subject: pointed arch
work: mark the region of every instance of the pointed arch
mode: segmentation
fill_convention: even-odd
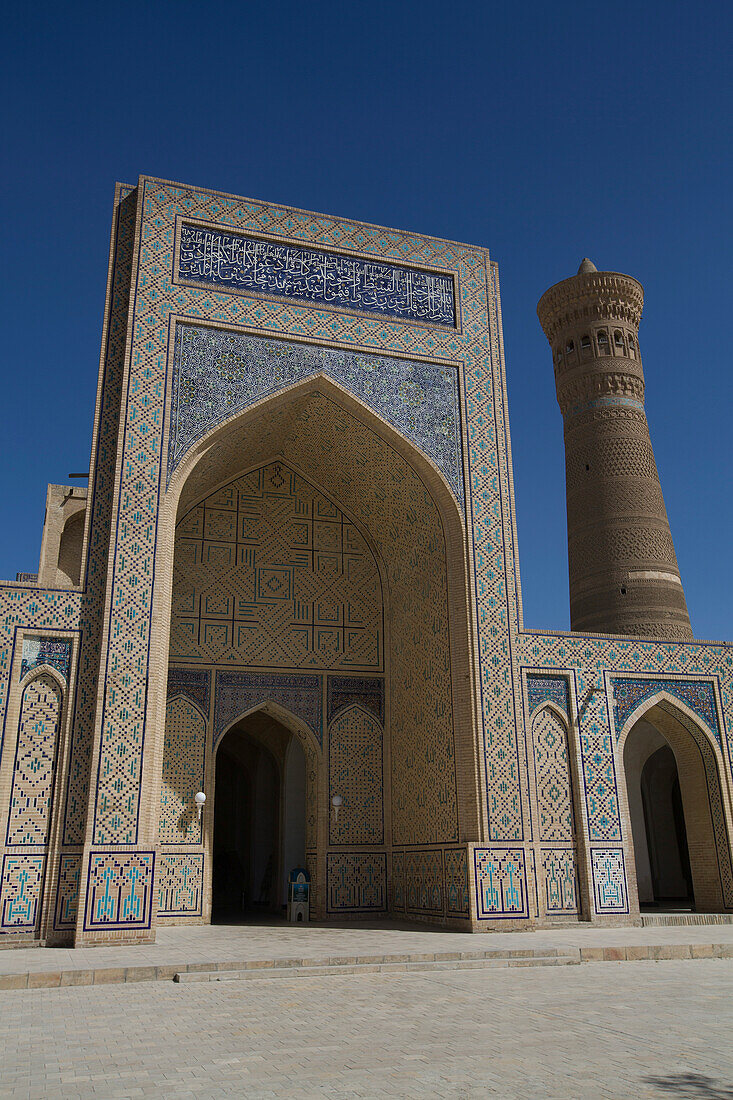
[[[652,695],[641,701],[626,718],[621,729],[616,731],[616,738],[619,751],[622,753],[627,738],[632,728],[653,708],[663,703],[690,723],[708,740],[721,769],[721,775],[725,775],[725,765],[718,733],[710,728],[708,724],[680,697],[665,689],[661,689]]]
[[[167,700],[158,830],[158,840],[161,845],[180,844],[200,844],[202,835],[202,825],[195,807],[195,794],[204,788],[207,721],[199,706],[184,693],[176,693]]]
[[[632,824],[637,870],[643,870],[643,858],[636,850],[645,842],[646,826],[639,818],[639,810],[633,813],[638,778],[631,766],[633,742],[647,724],[652,726],[662,740],[671,749],[676,763],[694,892],[695,908],[701,911],[716,911],[733,908],[733,869],[729,831],[726,822],[730,810],[723,758],[719,743],[697,714],[671,693],[662,690],[641,703],[625,722],[618,740],[617,752],[623,765],[619,770],[624,777],[624,792]],[[714,863],[709,857],[713,851],[716,857]]]
[[[48,666],[40,666],[30,672],[24,684],[21,699],[6,840],[6,844],[43,848],[48,844],[51,825],[65,686],[57,672]]]
[[[331,804],[335,795],[343,799],[337,816],[332,814],[329,834],[330,844],[384,844],[384,796],[383,729],[376,716],[359,704],[353,704],[338,712],[329,726],[329,800]]]

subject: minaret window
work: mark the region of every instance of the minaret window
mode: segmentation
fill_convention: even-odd
[[[597,340],[599,352],[603,354],[607,353],[609,349],[609,345],[608,336],[605,330],[600,330],[597,334]]]
[[[617,347],[623,348],[624,344],[623,334],[620,330],[616,330],[614,334],[614,342]]]
[[[634,338],[630,335],[628,339],[629,349],[629,354],[631,358],[636,358],[636,354]]]
[[[567,343],[566,348],[566,354],[572,354],[574,351],[574,343],[572,340]]]

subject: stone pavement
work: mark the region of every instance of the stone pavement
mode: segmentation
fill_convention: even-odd
[[[506,1100],[577,1100],[666,1098],[733,1100],[733,960],[706,959],[689,961],[608,963],[544,970],[447,971],[439,973],[265,980],[261,982],[191,985],[156,982],[122,986],[0,992],[0,1097],[16,1098],[251,1097],[496,1097]]]
[[[173,979],[174,973],[231,968],[235,965],[322,963],[328,960],[350,966],[367,960],[424,958],[434,956],[457,958],[461,953],[525,951],[539,954],[576,952],[583,961],[629,959],[733,956],[733,924],[603,928],[582,925],[536,931],[477,934],[456,932],[421,924],[396,922],[293,925],[280,921],[223,925],[158,928],[156,944],[83,948],[19,948],[0,951],[0,989]]]

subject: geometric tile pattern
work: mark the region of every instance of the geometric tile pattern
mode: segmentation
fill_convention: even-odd
[[[145,929],[150,927],[155,852],[136,851],[132,852],[95,852],[90,855],[87,888],[85,926],[86,930]]]
[[[547,706],[536,713],[532,723],[532,733],[539,819],[539,840],[546,842],[574,842],[574,828],[573,801],[566,727],[556,713]]]
[[[35,637],[24,636],[20,674],[20,680],[32,669],[42,664],[50,665],[60,672],[63,677],[68,680],[69,667],[71,654],[71,641],[66,639],[57,639],[45,637]]]
[[[623,849],[591,849],[591,860],[595,907],[597,913],[627,913],[629,909]]]
[[[529,714],[533,714],[538,706],[549,701],[555,703],[568,716],[569,712],[568,695],[568,683],[567,678],[538,675],[527,675],[527,698]]]
[[[71,846],[83,844],[90,793],[90,771],[95,735],[100,667],[104,670],[106,662],[100,651],[105,620],[110,532],[114,527],[113,514],[117,461],[117,446],[130,305],[131,274],[138,195],[128,187],[117,188],[112,248],[112,266],[108,286],[110,302],[105,341],[102,351],[103,371],[99,391],[100,409],[92,444],[92,478],[89,483],[88,508],[91,514],[87,565],[82,581],[85,587],[78,662],[75,718],[71,744],[65,806],[64,843]],[[111,691],[119,720],[124,722],[124,734],[104,764],[103,774],[128,795],[139,776],[139,751],[142,746],[142,725],[135,714],[144,698],[136,672],[147,668],[147,654],[141,665],[139,654],[127,664],[127,656],[121,669],[122,677]],[[136,554],[135,575],[152,577],[152,559],[148,540],[138,542],[133,536],[128,549]],[[148,607],[146,595],[140,594],[138,590],[129,592],[128,623],[143,623],[142,611]],[[127,798],[107,802],[102,796],[101,805],[112,821]],[[134,831],[124,826],[117,830],[130,841],[134,840]],[[141,498],[133,482],[130,503]],[[106,839],[103,830],[96,839]],[[146,524],[137,524],[144,533]]]
[[[404,886],[406,910],[410,912],[442,914],[444,907],[443,893],[444,885],[443,860],[442,850],[407,850],[404,854]]]
[[[156,530],[154,522],[160,493],[169,318],[173,312],[196,318],[210,317],[224,326],[251,327],[273,334],[303,336],[311,343],[342,344],[402,356],[465,363],[467,401],[477,408],[474,430],[483,416],[504,432],[503,414],[495,409],[491,382],[485,395],[488,353],[500,363],[497,304],[493,303],[491,349],[486,336],[486,254],[481,250],[259,203],[231,200],[142,177],[137,192],[138,209],[144,213],[130,310],[134,333],[132,378],[123,399],[127,431],[118,460],[122,471],[111,530],[124,533],[124,545],[137,547],[136,554],[117,554],[112,565],[106,629],[115,640],[116,676],[106,682],[103,707],[99,716],[101,786],[117,785],[114,802],[98,790],[94,816],[94,842],[124,844],[136,841],[144,723]],[[170,276],[176,217],[194,218],[247,234],[267,234],[268,238],[372,256],[380,261],[460,273],[460,330],[365,315],[353,315],[283,299],[276,301],[171,284]],[[480,548],[492,574],[481,587],[479,619],[503,633],[506,614],[503,597],[514,560],[500,540],[483,541],[483,531],[497,527],[495,507],[508,498],[508,469],[492,469],[491,440],[486,438],[486,461],[478,457],[472,473],[479,499],[472,521],[477,527]],[[506,774],[507,790],[515,781],[518,765],[511,711],[510,683],[503,683],[490,719],[493,740],[488,750]],[[489,663],[506,642],[498,634],[482,657],[487,691],[495,678]],[[519,805],[518,790],[508,797]]]
[[[159,858],[156,874],[156,882],[158,913],[160,917],[179,915],[200,915],[202,911],[204,853],[163,853]]]
[[[160,844],[197,844],[201,842],[201,826],[194,800],[194,795],[204,787],[204,762],[206,742],[206,721],[198,708],[186,698],[179,695],[168,701],[166,711],[160,814],[158,840]]]
[[[232,723],[263,703],[272,702],[283,707],[308,726],[320,746],[322,742],[322,677],[315,675],[237,672],[217,672],[215,683],[214,722],[214,747]]]
[[[679,698],[702,719],[708,729],[713,732],[721,749],[722,745],[718,723],[713,686],[710,682],[646,679],[640,680],[612,677],[610,680],[613,690],[616,737],[618,737],[632,711],[645,700],[662,691]]]
[[[339,712],[347,707],[355,704],[374,714],[380,724],[384,725],[384,678],[374,678],[338,676],[329,676],[327,684],[327,722],[330,723]]]
[[[81,856],[77,854],[64,854],[60,858],[54,921],[54,930],[69,930],[75,927],[77,914],[81,867]]]
[[[383,802],[382,727],[372,715],[356,705],[341,712],[329,727],[329,778],[330,786],[329,805],[334,795],[340,795],[343,799],[338,815],[332,812],[330,823],[330,843],[336,845],[363,845],[384,843]]]
[[[465,848],[444,849],[446,908],[448,916],[469,916],[468,876],[468,870],[467,853]]]
[[[577,862],[574,848],[546,848],[542,847],[540,860],[541,880],[544,885],[544,901],[547,915],[575,914],[578,910]]]
[[[208,716],[211,680],[211,671],[202,669],[176,668],[169,668],[167,691],[168,699],[176,695],[184,695],[197,704],[203,715]]]
[[[513,917],[529,917],[525,858],[523,849],[483,849],[475,848],[474,853],[474,865],[479,919],[499,919]]]
[[[0,932],[26,932],[35,930],[40,916],[40,902],[45,860],[45,855],[5,854],[3,858],[2,873],[0,880]]]
[[[392,624],[390,655],[393,824],[397,844],[439,844],[458,841],[453,734],[450,640],[448,634],[447,577],[444,535],[439,511],[420,477],[399,452],[348,411],[335,397],[318,392],[296,400],[284,409],[264,410],[245,432],[234,430],[213,450],[212,470],[205,455],[192,475],[197,487],[220,483],[236,463],[245,467],[258,461],[264,447],[278,446],[284,461],[296,468],[307,468],[309,476],[347,514],[353,515],[372,539],[383,563],[391,596]]]
[[[328,852],[327,857],[327,912],[379,912],[386,910],[386,853],[340,853]]]
[[[382,666],[383,616],[379,570],[362,535],[334,504],[282,463],[276,462],[245,475],[216,492],[188,512],[177,524],[171,632],[171,659],[251,668],[380,670]]]
[[[343,308],[378,313],[394,317],[455,326],[453,279],[439,273],[430,273],[340,254],[245,237],[183,223],[182,227],[177,272],[179,279],[236,290],[301,299]]]
[[[622,841],[612,737],[606,693],[603,689],[603,672],[636,674],[661,680],[669,685],[663,689],[675,694],[680,684],[670,676],[701,675],[709,674],[718,678],[724,713],[733,715],[733,651],[728,646],[712,643],[675,643],[651,640],[530,632],[520,635],[523,661],[575,675],[579,711],[580,743],[583,766],[582,775],[591,841]],[[733,755],[733,725],[729,722],[723,731],[728,740],[728,756]],[[705,725],[714,732],[718,725],[705,719]]]
[[[177,326],[174,360],[171,433],[169,441],[168,479],[191,446],[208,431],[262,398],[317,374],[324,374],[348,390],[420,448],[431,459],[445,477],[461,506],[464,502],[458,383],[455,367],[300,344],[189,324]]]
[[[392,870],[390,904],[390,911],[405,910],[404,875],[404,851],[393,851],[392,856]]]
[[[29,682],[23,693],[15,758],[6,843],[10,845],[46,845],[50,828],[58,732],[62,703],[60,687],[48,674],[41,674]]]

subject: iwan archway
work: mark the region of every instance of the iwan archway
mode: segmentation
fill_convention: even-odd
[[[620,739],[633,846],[639,904],[643,911],[687,910],[718,913],[733,906],[733,875],[724,812],[725,786],[720,782],[722,758],[712,736],[682,702],[663,693],[651,698],[630,717]]]
[[[443,849],[479,835],[466,591],[465,535],[461,511],[441,475],[416,448],[329,380],[317,377],[244,413],[202,441],[173,477],[164,521],[173,550],[170,577],[170,639],[168,687],[170,697],[197,696],[196,733],[167,717],[162,766],[163,790],[176,787],[190,804],[198,782],[208,796],[202,824],[180,843],[160,844],[162,861],[196,857],[203,865],[200,911],[189,915],[160,908],[162,919],[207,920],[224,891],[221,878],[227,850],[240,853],[229,861],[244,884],[238,905],[281,910],[289,862],[299,856],[292,799],[283,792],[295,724],[305,761],[305,861],[313,881],[313,916],[324,919],[385,913],[404,905],[404,891],[390,890],[393,862],[422,847],[443,867]],[[216,759],[237,756],[242,773],[240,800],[258,807],[257,783],[276,792],[266,809],[264,794],[245,837],[228,849],[224,831],[244,828],[217,808],[228,798]],[[252,838],[267,831],[270,839],[254,851]],[[437,896],[449,896],[441,880]],[[271,778],[252,781],[258,770]],[[255,727],[271,723],[270,735]],[[277,714],[286,716],[279,735]]]

